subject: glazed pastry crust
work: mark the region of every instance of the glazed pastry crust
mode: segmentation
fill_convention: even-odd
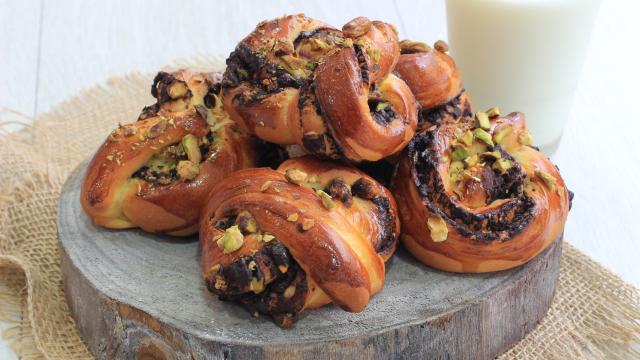
[[[456,124],[443,125],[429,133],[425,132],[418,136],[402,160],[392,183],[392,188],[397,200],[403,224],[402,241],[412,254],[425,264],[442,270],[454,272],[488,272],[509,269],[529,261],[561,236],[570,206],[569,192],[557,168],[541,153],[531,146],[521,144],[521,136],[526,135],[524,115],[520,113],[512,113],[507,116],[492,119],[490,133],[494,135],[511,126],[512,132],[501,139],[500,148],[504,156],[509,156],[514,164],[510,170],[515,178],[522,177],[522,186],[520,190],[484,205],[477,205],[478,197],[482,200],[486,189],[468,194],[468,198],[460,198],[452,187],[450,168],[447,159],[451,157],[451,142]],[[428,222],[431,216],[443,218],[448,234],[445,241],[434,241]],[[548,174],[549,187],[540,174]],[[417,145],[423,138],[425,146]]]
[[[412,92],[404,81],[391,73],[400,58],[400,50],[395,29],[392,25],[363,18],[356,18],[344,26],[342,31],[301,15],[293,15],[262,23],[238,45],[228,60],[223,83],[223,102],[231,117],[246,129],[264,140],[284,145],[297,144],[310,153],[333,159],[346,159],[356,162],[365,160],[375,161],[401,151],[415,133],[418,106]]]
[[[220,74],[211,73],[207,74],[193,72],[187,69],[172,74],[160,73],[152,90],[159,103],[144,109],[139,121],[119,127],[113,131],[97,151],[87,169],[81,192],[81,203],[85,211],[98,225],[115,229],[139,227],[150,232],[159,232],[182,236],[196,233],[202,204],[213,185],[232,172],[255,164],[256,141],[250,136],[236,131],[232,122],[221,111],[206,107],[205,101],[215,101],[210,92],[210,87],[219,81]],[[205,137],[212,129],[205,116],[213,123],[218,124],[213,132],[214,141],[210,144],[199,166],[199,174],[191,180],[177,179],[166,185],[154,184],[132,175],[147,163],[153,156],[170,146],[178,143],[189,133],[197,138]]]
[[[453,59],[446,53],[429,47],[423,44],[420,46],[415,46],[416,43],[411,41],[404,41],[401,43],[402,49],[402,53],[396,66],[394,69],[407,84],[424,111],[444,104],[450,101],[462,92],[462,87],[460,73]]]
[[[277,171],[265,168],[238,171],[215,187],[206,205],[200,227],[200,242],[202,250],[202,271],[211,291],[218,294],[230,296],[248,293],[252,296],[261,296],[274,299],[268,308],[251,308],[252,300],[245,300],[245,306],[252,311],[259,311],[273,316],[283,326],[290,326],[276,310],[287,307],[277,301],[298,304],[289,308],[291,322],[304,309],[317,307],[333,302],[347,311],[358,312],[364,309],[372,295],[380,291],[384,285],[385,262],[395,252],[399,230],[399,224],[395,202],[388,190],[363,173],[355,169],[315,159],[307,156],[286,161]],[[287,268],[298,267],[302,270],[303,281],[293,282],[296,296],[285,299],[269,284],[278,283],[278,272],[274,275],[268,264],[278,261],[261,261],[260,255],[264,248],[278,243],[283,245],[291,256]],[[269,234],[275,238],[266,243],[255,233],[245,233],[242,246],[232,252],[227,252],[217,243],[226,231],[219,226],[222,220],[246,213],[256,222],[260,234]],[[254,261],[253,270],[249,275],[261,284],[260,291],[253,295],[251,285],[240,288],[228,282],[233,275],[224,270],[232,269],[238,261]],[[293,169],[303,172],[306,180],[300,183],[292,182],[287,173]],[[332,193],[329,207],[318,193],[321,188],[327,194]]]

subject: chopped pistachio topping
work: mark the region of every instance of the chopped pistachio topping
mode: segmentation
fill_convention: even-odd
[[[400,43],[401,51],[404,53],[412,53],[427,52],[431,50],[430,46],[422,42],[415,41],[409,40],[401,40]]]
[[[237,68],[236,71],[237,75],[242,79],[245,79],[249,77],[247,70],[241,68]]]
[[[494,162],[493,167],[493,168],[498,169],[501,173],[505,173],[508,170],[513,166],[513,162],[512,161],[505,158],[499,158]]]
[[[505,138],[512,133],[513,129],[511,125],[507,125],[503,127],[502,127],[496,132],[494,134],[493,139],[495,144],[499,144],[502,143]]]
[[[498,159],[502,157],[502,154],[498,151],[492,151],[490,152],[488,151],[481,154],[480,155],[485,158],[489,157],[490,158]]]
[[[548,189],[552,190],[556,183],[556,178],[550,174],[542,170],[535,170],[535,175],[543,181]]]
[[[307,173],[304,172],[300,170],[293,168],[291,168],[286,170],[285,174],[285,178],[290,182],[298,185],[303,182],[307,179]]]
[[[264,182],[261,186],[260,189],[263,193],[265,191],[271,186],[272,182],[273,181],[268,181]]]
[[[499,107],[495,106],[497,107],[493,107],[487,110],[486,111],[487,116],[490,118],[500,116],[500,111]]]
[[[434,48],[439,51],[442,52],[447,52],[449,48],[448,49],[448,45],[445,41],[441,40],[439,40],[434,43]]]
[[[187,94],[188,90],[188,89],[185,83],[181,82],[178,81],[169,87],[168,92],[169,97],[173,99],[175,99],[183,97]]]
[[[461,140],[466,146],[471,146],[473,142],[473,137],[474,139],[473,133],[469,130],[462,135]]]
[[[485,130],[489,130],[491,126],[491,124],[489,118],[487,114],[483,112],[476,112],[475,116],[479,127]]]
[[[436,215],[430,215],[427,220],[427,225],[429,229],[431,238],[435,242],[442,242],[446,240],[448,236],[448,230],[446,222],[440,217]]]
[[[255,261],[253,260],[251,260],[248,264],[248,268],[252,270],[255,270],[257,265]]]
[[[465,168],[465,164],[461,161],[452,161],[449,168],[450,179],[453,183],[460,181],[462,178],[462,172],[463,172]]]
[[[149,138],[153,139],[157,137],[163,132],[165,131],[167,125],[167,121],[166,120],[161,118],[157,123],[150,127],[146,135],[147,138]],[[140,133],[140,135],[144,140],[144,135]]]
[[[241,232],[238,226],[234,225],[225,230],[224,235],[218,239],[217,244],[223,251],[225,254],[233,252],[241,248],[244,242],[244,237]]]
[[[373,53],[373,57],[372,57],[375,63],[379,62],[381,55],[381,54],[380,50],[375,50]]]
[[[480,128],[476,128],[474,131],[474,137],[488,145],[488,146],[493,147],[494,145],[490,134],[484,130]]]
[[[214,287],[219,290],[223,290],[227,288],[227,282],[221,277],[216,277]]]
[[[188,158],[191,162],[199,164],[201,160],[201,154],[198,143],[198,139],[192,134],[186,134],[182,139],[181,143]]]
[[[291,222],[295,222],[297,221],[299,216],[298,213],[292,213],[287,216],[287,221]]]
[[[455,148],[451,155],[451,157],[454,161],[458,161],[466,159],[469,155],[467,151],[464,147],[459,146]]]
[[[467,157],[464,161],[467,166],[467,167],[471,167],[477,164],[479,160],[479,158],[477,154],[474,154],[474,155]]]
[[[333,201],[331,196],[324,191],[322,190],[316,190],[316,194],[320,196],[323,206],[327,209],[331,209],[335,207],[335,205]]]
[[[193,162],[188,160],[183,160],[178,163],[177,168],[177,173],[180,178],[187,180],[191,180],[198,176],[199,172],[199,164]]]
[[[267,242],[267,243],[271,241],[275,238],[273,235],[269,234],[263,234],[261,239],[263,242]]]
[[[302,228],[305,232],[306,231],[314,227],[315,225],[315,220],[307,218],[302,220]]]
[[[378,112],[382,111],[390,106],[390,104],[385,102],[379,102],[376,106],[375,111]]]
[[[251,279],[250,286],[250,291],[255,292],[253,293],[258,294],[265,290],[264,282],[264,278],[258,280],[255,276]]]
[[[241,211],[236,218],[235,224],[239,226],[240,230],[244,233],[250,233],[252,234],[258,232],[258,226],[257,222],[253,216],[247,211]]]
[[[531,145],[532,143],[532,137],[529,131],[527,130],[525,130],[519,134],[518,138],[518,142],[522,145]]]
[[[294,296],[296,289],[295,285],[290,285],[292,286],[287,287],[284,292],[283,295],[285,299],[289,299]]]

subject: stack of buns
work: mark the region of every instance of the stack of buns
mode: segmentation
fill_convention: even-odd
[[[151,89],[157,103],[144,108],[138,121],[116,128],[90,161],[81,192],[82,207],[97,225],[115,229],[140,227],[145,231],[185,236],[199,232],[202,273],[209,290],[223,299],[244,305],[253,315],[266,314],[282,327],[292,327],[303,310],[333,303],[347,311],[360,312],[384,285],[385,267],[400,240],[411,254],[430,267],[453,272],[487,272],[507,269],[526,263],[562,236],[572,197],[556,167],[534,147],[522,113],[501,114],[498,108],[474,112],[446,43],[439,41],[432,47],[416,41],[399,41],[395,26],[359,16],[339,29],[299,14],[260,23],[230,54],[224,73],[201,73],[190,69],[158,74]]]

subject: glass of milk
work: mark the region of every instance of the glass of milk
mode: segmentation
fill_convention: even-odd
[[[515,111],[525,112],[527,124],[533,136],[533,141],[549,156],[557,149],[564,125],[570,114],[573,99],[593,27],[601,0],[447,0],[448,36],[451,53],[461,71],[463,86],[467,89],[477,112],[498,105],[503,114]]]

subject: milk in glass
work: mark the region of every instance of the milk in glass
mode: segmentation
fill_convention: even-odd
[[[599,7],[599,0],[446,0],[450,51],[462,73],[463,86],[468,90],[477,112],[498,105],[503,113],[521,111],[525,113],[528,126],[533,136],[534,143],[549,155],[555,150],[560,139],[565,121],[569,117],[574,94],[581,71],[591,32]]]

